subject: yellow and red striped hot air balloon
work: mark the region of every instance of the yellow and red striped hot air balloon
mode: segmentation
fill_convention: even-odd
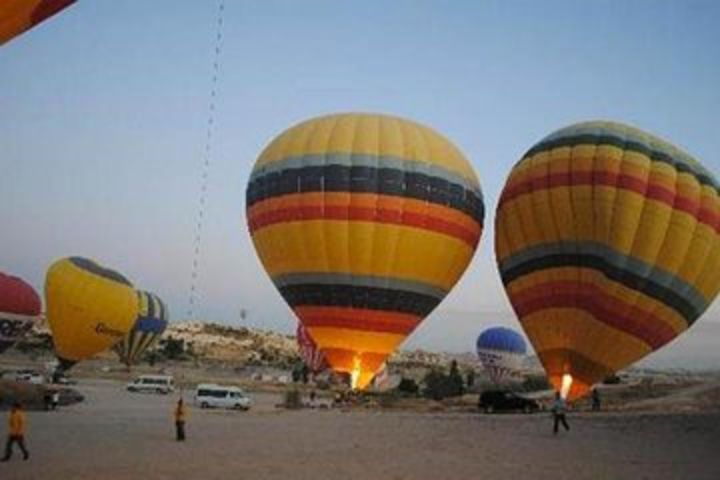
[[[658,138],[633,127],[611,122],[586,122],[560,129],[533,146],[513,168],[502,193],[496,215],[496,256],[507,294],[553,385],[571,399],[584,395],[593,384],[665,345],[693,324],[711,303],[720,288],[720,202],[717,183],[713,176],[686,152]]]
[[[462,275],[473,255],[481,234],[484,210],[479,182],[470,164],[453,144],[433,130],[408,120],[377,114],[336,114],[312,119],[288,129],[269,144],[256,162],[247,189],[247,221],[257,253],[275,285],[311,335],[334,371],[350,373],[354,389],[366,387],[385,360],[439,303]]]
[[[77,0],[2,0],[0,3],[0,46],[24,32],[30,29],[74,3]]]

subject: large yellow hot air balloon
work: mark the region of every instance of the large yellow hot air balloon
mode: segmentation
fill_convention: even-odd
[[[405,119],[373,114],[340,114],[315,118],[290,128],[270,143],[257,160],[247,188],[247,220],[257,253],[276,286],[308,331],[334,370],[350,374],[354,388],[365,388],[386,359],[447,294],[465,270],[479,242],[484,211],[479,183],[471,166],[458,149],[435,131]]]
[[[121,274],[101,266],[91,260],[79,257],[71,257],[58,260],[49,267],[46,278],[45,290],[47,317],[52,333],[55,350],[62,368],[67,369],[75,363],[105,350],[124,338],[133,326],[138,314],[138,303],[136,294],[130,282]]]
[[[74,3],[77,0],[2,0],[0,3],[0,45],[4,44],[18,35],[26,31]]]
[[[667,344],[696,321],[720,290],[720,203],[717,183],[713,176],[686,152],[658,138],[633,127],[611,122],[590,122],[573,125],[555,132],[531,148],[511,172],[501,196],[496,217],[496,256],[507,294],[554,386],[572,399],[584,395],[594,383]]]

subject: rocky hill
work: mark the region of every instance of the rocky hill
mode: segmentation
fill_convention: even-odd
[[[161,340],[182,340],[185,347],[195,357],[202,360],[249,365],[262,365],[286,368],[300,360],[295,336],[253,328],[235,327],[202,321],[182,321],[172,323],[163,334]],[[480,368],[475,356],[471,353],[453,354],[426,351],[418,349],[410,351],[402,350],[390,356],[389,365],[405,370],[439,368],[447,368],[452,360],[456,360],[462,369],[467,370]],[[34,328],[32,332],[22,343],[21,349],[34,349],[47,350],[52,348],[51,335],[46,323],[42,322]]]
[[[184,341],[191,349],[194,354],[203,359],[230,362],[284,366],[291,365],[300,359],[295,337],[274,332],[242,327],[231,327],[214,323],[194,321],[185,321],[172,324],[164,333],[163,338],[171,338]],[[447,367],[454,358],[464,368],[477,368],[477,363],[471,354],[456,355],[418,350],[397,352],[390,359],[390,364],[405,368],[420,368]]]

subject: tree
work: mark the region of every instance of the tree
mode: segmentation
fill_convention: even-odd
[[[475,373],[473,370],[469,370],[466,376],[466,384],[468,389],[470,389],[474,387],[475,381]]]
[[[174,360],[178,360],[183,359],[185,352],[185,345],[184,340],[170,337],[160,340],[160,349],[162,353],[167,359]]]
[[[456,396],[463,395],[465,389],[463,380],[462,376],[459,371],[457,361],[453,360],[451,364],[449,376],[450,388],[450,396]]]
[[[400,393],[414,396],[419,393],[419,386],[415,380],[408,378],[403,377],[398,385],[397,389]]]

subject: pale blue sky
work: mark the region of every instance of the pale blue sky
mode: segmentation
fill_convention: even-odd
[[[557,128],[582,119],[615,119],[640,126],[688,149],[715,172],[720,171],[720,47],[720,2],[708,1],[521,1],[346,1],[226,1],[217,116],[200,278],[200,316],[228,323],[239,323],[239,309],[248,308],[250,325],[290,331],[294,320],[257,261],[244,224],[244,190],[249,171],[260,150],[276,134],[297,121],[332,111],[377,111],[408,117],[434,127],[454,141],[474,164],[481,180],[489,213],[480,248],[467,274],[449,297],[423,325],[409,344],[439,349],[469,350],[479,329],[496,322],[517,326],[497,278],[492,252],[492,213],[509,168],[531,144]],[[0,49],[0,223],[3,227],[0,269],[23,276],[41,290],[46,266],[55,258],[72,254],[90,256],[125,273],[139,287],[153,290],[168,300],[177,321],[187,309],[194,224],[198,202],[215,28],[216,2],[159,0],[155,1],[83,1]],[[692,338],[671,347],[679,351]]]

